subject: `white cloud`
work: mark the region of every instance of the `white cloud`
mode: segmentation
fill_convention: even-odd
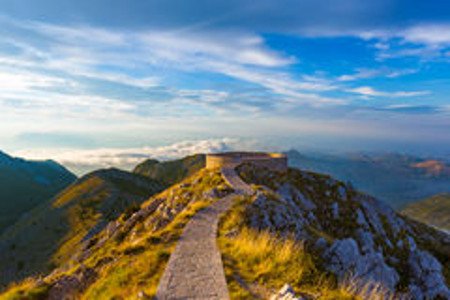
[[[332,82],[304,77],[295,78],[279,69],[297,62],[295,58],[286,56],[267,47],[263,38],[254,34],[238,32],[176,31],[139,31],[131,32],[84,26],[62,26],[33,22],[26,22],[16,25],[40,36],[45,40],[44,47],[23,42],[12,41],[27,54],[20,59],[0,56],[0,60],[17,67],[33,67],[37,75],[48,72],[62,72],[69,76],[97,79],[140,88],[151,88],[163,85],[164,81],[160,75],[156,78],[155,73],[164,74],[167,69],[185,72],[213,72],[255,84],[278,95],[281,102],[288,98],[290,102],[312,105],[341,104],[343,100],[320,96],[320,92],[332,90],[337,88]],[[214,91],[218,96],[217,100],[210,99],[209,103],[219,102],[224,98],[221,91]],[[240,102],[238,98],[228,98],[227,101]],[[129,73],[138,73],[140,76],[130,77]],[[174,104],[178,98],[172,98]]]
[[[218,139],[196,140],[180,142],[165,146],[155,147],[121,148],[76,149],[63,149],[23,150],[12,153],[13,155],[30,159],[52,159],[70,168],[79,174],[101,168],[116,167],[130,170],[139,163],[148,158],[163,160],[175,159],[198,153],[210,153],[237,150],[251,149],[251,142],[245,142],[238,139],[226,138]]]
[[[409,42],[422,44],[433,45],[450,45],[450,24],[426,24],[422,25],[418,25],[408,28],[399,34],[404,40]]]
[[[348,90],[349,92],[359,94],[364,96],[381,97],[410,97],[421,96],[426,95],[431,93],[428,91],[399,91],[387,92],[375,90],[374,88],[367,86],[362,86]]]
[[[355,73],[351,74],[346,74],[338,77],[337,80],[345,82],[348,81],[354,81],[362,79],[367,79],[376,77],[380,77],[395,78],[416,73],[419,71],[415,69],[399,69],[399,70],[384,68],[378,69],[358,69]]]

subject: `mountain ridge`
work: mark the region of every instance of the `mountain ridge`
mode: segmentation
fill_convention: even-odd
[[[450,193],[445,193],[443,194],[439,194],[431,197],[411,204],[404,208],[401,212],[405,215],[411,218],[421,222],[435,227],[450,232]]]
[[[222,253],[231,299],[242,299],[242,295],[256,299],[264,299],[287,283],[291,284],[295,292],[309,299],[365,299],[376,297],[400,299],[426,299],[440,296],[449,297],[450,266],[446,256],[450,248],[450,237],[427,226],[400,216],[387,205],[329,176],[290,168],[287,172],[275,172],[244,163],[236,172],[255,192],[255,196],[238,196],[219,225],[219,245]],[[37,292],[44,299],[53,295],[91,298],[106,297],[128,298],[126,297],[148,298],[153,296],[164,269],[185,225],[199,211],[233,192],[227,184],[219,170],[202,169],[146,200],[131,215],[123,213],[83,243],[83,247],[74,249],[73,256],[40,280],[33,279],[8,287],[5,295],[29,295]],[[353,271],[350,283],[347,271]]]
[[[115,219],[122,213],[130,208],[136,207],[151,195],[164,189],[160,183],[142,176],[113,168],[111,169],[98,170],[84,176],[53,198],[46,201],[29,212],[6,230],[0,237],[0,271],[3,275],[0,282],[4,285],[14,280],[22,279],[37,272],[47,272],[70,258],[72,252],[103,229],[109,221]],[[35,251],[30,252],[29,244],[33,245]]]
[[[438,193],[450,192],[450,175],[445,172],[430,176],[428,169],[424,168],[418,168],[414,165],[429,161],[430,159],[395,153],[377,154],[356,153],[344,155],[308,154],[303,154],[294,149],[287,152],[291,166],[315,172],[329,174],[338,179],[343,181],[352,183],[356,188],[369,194],[387,203],[396,209],[400,209],[410,203],[429,197]],[[448,166],[448,162],[441,161],[441,164]]]
[[[17,158],[10,156],[4,152],[0,152],[0,233],[9,226],[13,224],[20,216],[36,206],[54,196],[76,180],[76,176],[69,171],[63,166],[52,160],[38,161],[29,161],[21,158]]]

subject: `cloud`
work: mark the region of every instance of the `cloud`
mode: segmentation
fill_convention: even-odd
[[[33,37],[21,40],[21,36],[3,37],[0,41],[16,48],[19,54],[0,53],[0,65],[14,70],[22,78],[13,78],[9,75],[9,80],[28,85],[16,88],[15,93],[3,93],[0,101],[13,112],[20,108],[36,106],[36,113],[47,103],[54,103],[48,110],[56,113],[67,113],[74,117],[77,113],[82,117],[99,113],[94,108],[88,113],[89,106],[83,105],[83,100],[96,106],[100,103],[111,103],[118,113],[133,115],[147,113],[151,115],[161,112],[168,114],[184,113],[185,115],[239,113],[236,108],[242,108],[246,114],[270,112],[285,105],[305,105],[313,107],[342,104],[345,100],[323,95],[320,93],[337,89],[332,81],[304,76],[295,77],[282,69],[297,63],[295,58],[270,49],[263,38],[256,34],[237,31],[205,31],[155,30],[143,29],[131,31],[120,29],[107,29],[84,25],[68,26],[26,21],[13,23],[9,20],[6,24]],[[170,72],[205,75],[213,73],[239,81],[232,90],[223,90],[219,87],[199,89],[168,86],[166,82]],[[243,85],[255,85],[259,91],[244,97]],[[44,89],[37,85],[44,80],[49,84]],[[0,87],[0,91],[5,91],[5,87]]]
[[[416,73],[419,71],[416,69],[398,69],[400,70],[385,68],[381,68],[379,69],[357,69],[355,73],[342,75],[337,78],[338,81],[348,82],[349,81],[354,81],[363,79],[367,79],[377,77],[395,78]]]
[[[429,45],[439,45],[446,46],[450,45],[450,24],[424,24],[422,25],[417,25],[406,29],[398,35],[403,39],[408,42]]]
[[[175,159],[198,153],[210,153],[244,149],[251,149],[252,145],[250,141],[243,141],[238,139],[226,138],[220,139],[212,139],[185,141],[176,143],[170,145],[157,147],[116,148],[78,149],[63,149],[53,148],[41,150],[25,150],[13,152],[13,155],[30,159],[52,159],[66,166],[79,174],[101,168],[116,167],[130,170],[139,163],[149,158],[164,160]]]
[[[375,90],[374,88],[367,86],[360,86],[362,87],[353,88],[348,90],[349,92],[362,95],[364,96],[377,97],[413,97],[427,95],[431,93],[432,92],[426,91],[399,91],[387,92]]]
[[[410,114],[421,114],[425,115],[429,114],[433,115],[439,113],[440,113],[445,110],[445,108],[438,106],[426,105],[404,104],[397,104],[393,105],[387,105],[389,106],[375,108],[374,110],[381,111],[386,111],[395,113]]]

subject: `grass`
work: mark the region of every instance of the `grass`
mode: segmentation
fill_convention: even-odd
[[[6,293],[0,295],[0,300],[18,300],[31,299],[35,300],[46,299],[47,293],[48,295],[49,286],[45,284],[40,285],[36,284],[36,280],[32,278],[28,278],[19,283],[12,284]]]
[[[171,254],[181,234],[184,227],[193,215],[194,215],[200,210],[210,205],[210,201],[198,201],[189,205],[186,209],[176,216],[174,220],[167,226],[161,230],[142,237],[136,241],[125,240],[122,244],[114,246],[112,242],[104,247],[112,249],[113,247],[121,254],[115,255],[117,263],[112,264],[101,270],[99,278],[84,294],[82,299],[111,299],[120,298],[132,299],[137,298],[138,292],[144,292],[147,296],[152,297],[156,294],[157,287]],[[104,252],[87,263],[90,265],[94,265],[107,254]]]
[[[317,263],[314,256],[306,250],[302,243],[296,240],[291,236],[282,236],[267,230],[260,231],[252,228],[246,224],[246,217],[252,212],[248,208],[253,199],[249,197],[240,197],[229,212],[220,221],[218,244],[221,250],[231,299],[267,299],[272,294],[280,289],[285,283],[289,283],[298,294],[306,296],[320,296],[320,299],[356,299],[350,292],[337,287],[334,277],[323,271]]]
[[[71,240],[67,238],[53,259],[59,259],[63,268],[56,273],[44,279],[48,287],[55,283],[59,277],[74,274],[82,267],[94,269],[97,275],[87,288],[75,297],[83,299],[107,299],[122,298],[131,299],[136,298],[139,292],[143,292],[150,297],[154,295],[162,273],[185,225],[195,213],[217,200],[217,198],[207,196],[213,188],[220,192],[226,192],[231,190],[224,182],[218,171],[206,171],[202,170],[184,181],[149,199],[148,204],[158,199],[164,199],[159,208],[144,220],[140,220],[130,228],[125,226],[119,227],[119,231],[122,235],[121,239],[110,238],[103,244],[97,246],[95,242],[101,240],[105,233],[101,232],[93,237],[93,242],[89,249],[90,253],[82,262],[70,259],[64,253],[79,254],[79,235],[75,235]],[[73,213],[69,209],[67,217],[69,223],[73,221],[81,237],[86,233],[85,229],[90,227],[98,217],[96,210],[97,203],[103,203],[92,198],[87,204],[93,205],[82,205],[86,201],[81,198]],[[10,286],[0,299],[19,299],[23,296],[40,289],[37,278],[32,278]],[[133,211],[139,208],[134,206],[117,218],[118,222],[123,225],[129,218]],[[85,217],[77,222],[75,217],[83,213]],[[31,296],[26,299],[39,299],[39,296]],[[171,211],[170,216],[164,215],[164,211]],[[67,205],[66,200],[58,205]],[[95,192],[94,198],[100,194]]]

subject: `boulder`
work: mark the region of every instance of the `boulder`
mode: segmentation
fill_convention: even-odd
[[[289,284],[285,284],[278,292],[270,297],[270,300],[304,300],[304,298],[302,297],[297,297],[291,286]]]
[[[426,299],[433,299],[439,297],[446,299],[450,299],[450,293],[442,273],[442,266],[432,255],[425,251],[415,250],[409,255],[408,264],[410,268],[410,272],[413,276],[412,283],[410,290],[415,293],[420,289],[423,295]]]
[[[358,246],[355,240],[351,238],[335,241],[331,247],[323,254],[326,261],[326,268],[335,274],[340,284],[346,284],[349,279],[352,283],[354,292],[357,294],[370,293],[371,290],[381,286],[388,292],[394,292],[399,279],[399,275],[394,268],[388,266],[385,262],[382,254],[378,252],[370,252],[364,255],[360,253]],[[366,243],[370,243],[368,235],[362,234],[367,239]]]

